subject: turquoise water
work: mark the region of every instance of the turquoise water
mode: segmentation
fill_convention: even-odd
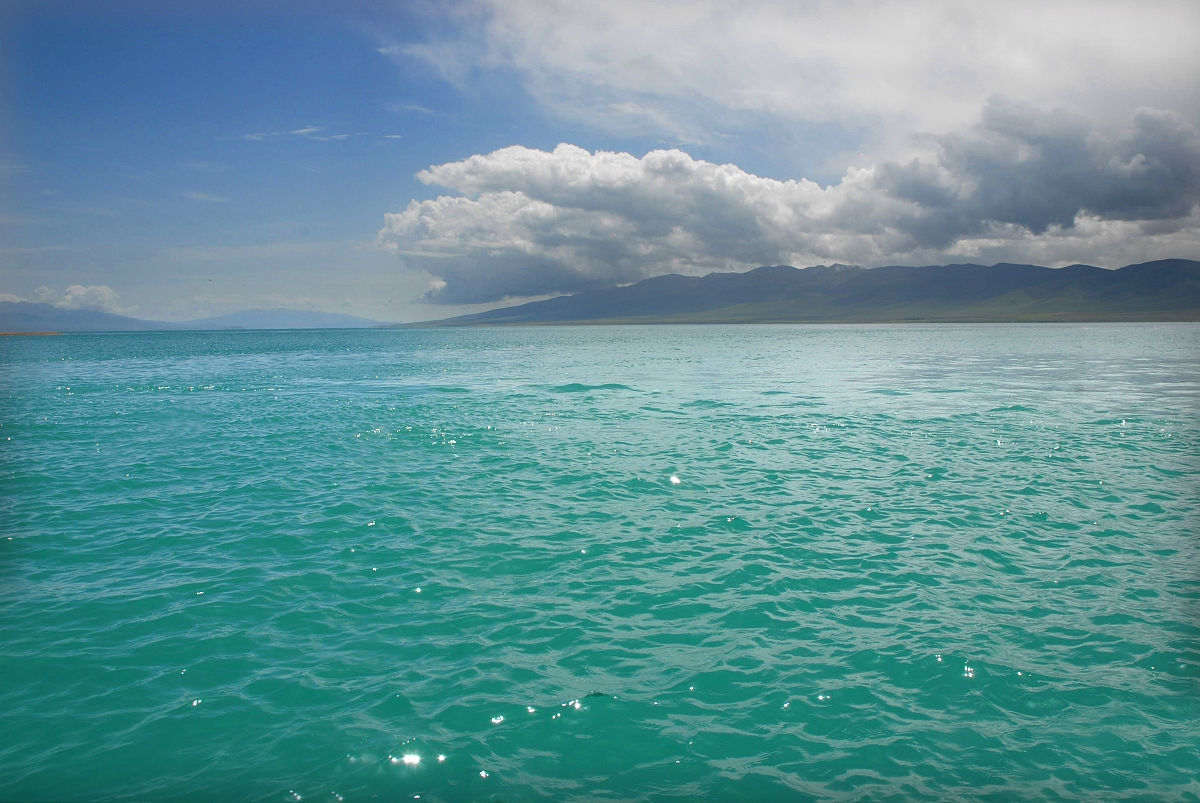
[[[1200,324],[1161,325],[763,326],[118,334],[0,339],[0,800],[628,800],[995,800],[1200,799]]]

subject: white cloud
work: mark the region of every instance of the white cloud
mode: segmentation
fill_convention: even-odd
[[[392,103],[384,105],[388,110],[399,113],[406,112],[414,112],[425,115],[436,115],[439,113],[427,107],[419,104],[411,103]]]
[[[411,203],[403,212],[387,215],[380,239],[406,263],[447,281],[430,295],[433,300],[462,303],[576,290],[668,272],[693,273],[783,262],[802,264],[832,256],[865,260],[878,257],[876,242],[853,242],[834,214],[851,207],[862,194],[873,192],[870,172],[851,173],[838,187],[825,189],[807,180],[782,181],[751,175],[733,165],[718,165],[694,159],[680,150],[654,151],[639,159],[627,153],[592,152],[564,144],[549,153],[516,146],[420,172],[420,179],[464,194]]]
[[[348,139],[353,135],[349,133],[323,133],[329,131],[326,127],[310,125],[302,128],[290,131],[290,134],[301,137],[305,139],[317,141],[340,141]]]
[[[1044,107],[1064,106],[1106,125],[1124,120],[1138,106],[1172,109],[1194,120],[1200,108],[1195,76],[1200,74],[1200,53],[1194,32],[1200,29],[1200,5],[1191,0],[1020,0],[1004,3],[964,3],[959,0],[863,1],[796,3],[789,0],[656,0],[614,0],[598,4],[567,0],[476,0],[451,6],[447,13],[454,23],[442,37],[386,51],[427,61],[453,82],[468,85],[479,70],[513,70],[531,94],[556,114],[623,133],[631,129],[681,142],[713,139],[727,126],[762,118],[808,124],[831,124],[864,134],[873,158],[901,157],[912,132],[944,133],[969,126],[987,97],[997,94]]]
[[[411,203],[402,212],[386,215],[380,241],[407,265],[445,280],[427,296],[442,303],[470,303],[571,291],[671,272],[700,273],[784,263],[802,266],[828,261],[869,265],[958,261],[967,258],[1112,263],[1114,255],[1196,255],[1200,228],[1200,134],[1177,114],[1142,110],[1123,130],[1099,130],[1082,118],[993,99],[976,125],[933,141],[937,149],[918,160],[848,170],[839,183],[824,187],[806,179],[779,180],[696,159],[681,150],[655,150],[640,158],[627,153],[591,152],[566,143],[549,152],[515,146],[426,169],[417,178],[457,193]]]
[[[37,288],[34,292],[34,300],[43,303],[47,303],[63,309],[93,309],[118,314],[129,314],[135,309],[121,305],[118,292],[105,285],[76,285],[69,286],[61,293],[44,286]]]
[[[0,302],[23,302],[27,299],[10,293],[0,292]]]
[[[418,178],[448,192],[386,216],[380,240],[408,265],[444,280],[427,297],[444,304],[566,292],[668,272],[699,273],[781,263],[853,262],[866,265],[966,261],[1090,262],[1112,266],[1156,256],[1200,256],[1200,90],[1199,5],[1192,0],[1024,0],[986,4],[951,0],[796,2],[789,0],[612,0],[600,4],[561,0],[467,0],[442,6],[448,23],[431,39],[381,49],[389,58],[422,60],[469,94],[487,73],[515,81],[554,118],[609,133],[678,145],[640,157],[560,145],[552,153],[516,146],[428,168]],[[685,151],[747,155],[775,177],[695,158]]]
[[[244,140],[255,142],[271,138],[284,136],[285,134],[313,141],[339,141],[348,139],[356,134],[344,133],[324,133],[329,130],[323,126],[308,125],[297,129],[290,130],[286,132],[259,132],[244,134],[240,137]]]

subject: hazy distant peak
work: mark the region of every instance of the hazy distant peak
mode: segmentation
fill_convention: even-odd
[[[197,329],[218,329],[231,328],[254,329],[331,328],[362,328],[382,325],[377,321],[345,314],[281,308],[272,309],[251,309],[214,317],[189,321],[179,324],[180,328]]]
[[[46,304],[26,302],[0,302],[0,331],[26,332],[33,331],[136,331],[159,330],[361,328],[384,325],[377,321],[342,314],[290,309],[247,310],[216,317],[180,322],[168,322],[136,319],[91,309],[65,309]]]
[[[861,266],[857,265],[841,263],[833,263],[829,265],[823,265],[815,266],[831,271],[835,271],[862,270]]]

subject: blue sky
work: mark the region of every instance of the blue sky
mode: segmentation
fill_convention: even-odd
[[[421,320],[661,273],[748,269],[767,263],[925,264],[957,261],[1120,264],[1170,256],[1200,258],[1200,47],[1200,13],[1192,2],[1018,4],[1000,10],[974,3],[632,3],[487,2],[175,4],[55,2],[9,2],[0,12],[3,129],[0,135],[0,296],[178,320],[254,307],[293,307],[353,313],[382,320]]]

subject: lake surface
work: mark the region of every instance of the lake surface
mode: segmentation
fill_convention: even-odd
[[[1200,324],[652,327],[108,334],[0,339],[0,800],[507,800],[996,800],[1200,799]]]

